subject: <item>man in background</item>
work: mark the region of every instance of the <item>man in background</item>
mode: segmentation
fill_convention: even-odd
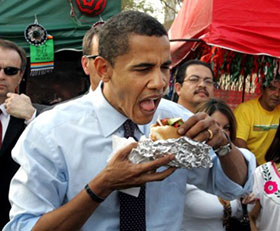
[[[81,58],[81,62],[83,69],[84,73],[89,76],[90,83],[90,87],[89,91],[94,91],[97,87],[101,79],[98,75],[95,69],[94,65],[94,61],[98,55],[98,33],[100,32],[101,28],[104,23],[103,21],[96,22],[98,23],[93,24],[91,28],[86,32],[83,38],[82,49],[83,47],[83,55]],[[83,96],[85,94],[81,94],[68,100],[66,100],[60,103],[65,103],[71,100],[73,100]],[[56,103],[51,106],[45,107],[42,111],[46,111],[51,109],[59,103]],[[86,91],[87,95],[88,91]]]
[[[255,154],[258,164],[264,164],[265,162],[264,156],[272,141],[276,133],[277,127],[279,126],[280,110],[280,81],[279,77],[274,79],[266,86],[263,85],[262,90],[262,94],[258,97],[240,104],[235,110],[234,112],[237,122],[237,135],[236,144],[240,147],[247,148]]]
[[[181,64],[177,72],[175,86],[174,86],[177,96],[177,102],[189,110],[194,113],[196,108],[200,103],[204,102],[210,98],[214,97],[214,74],[209,64],[206,63],[199,60],[190,60],[182,64]]]
[[[98,34],[101,28],[104,23],[103,21],[100,21],[96,23],[85,33],[83,40],[83,46],[82,44],[83,50],[83,55],[81,59],[82,66],[85,73],[85,74],[89,75],[90,79],[91,86],[91,90],[95,90],[99,83],[101,79],[100,78],[97,74],[94,65],[94,61],[95,59],[98,55]]]
[[[24,50],[19,47],[14,43],[10,41],[0,39],[0,114],[0,189],[0,203],[1,207],[0,218],[0,229],[2,230],[3,226],[8,222],[9,216],[10,204],[8,200],[8,195],[10,180],[15,173],[19,166],[11,159],[11,151],[26,126],[36,115],[36,110],[32,104],[30,98],[23,94],[18,94],[16,93],[25,71],[26,63],[26,58]]]

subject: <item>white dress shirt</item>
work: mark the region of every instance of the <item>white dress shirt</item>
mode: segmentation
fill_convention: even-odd
[[[2,142],[4,138],[7,130],[8,125],[10,120],[10,116],[7,112],[4,106],[4,104],[2,104],[1,103],[0,108],[2,112],[0,115],[0,119],[2,124],[2,138],[1,136]]]
[[[10,114],[8,114],[4,105],[4,103],[0,105],[0,108],[2,112],[0,115],[0,119],[2,124],[2,141],[3,141],[7,130],[10,119]],[[32,122],[35,119],[37,111],[35,108],[35,111],[32,116],[27,122],[25,119],[25,124],[27,125]]]
[[[41,114],[26,128],[12,152],[13,157],[21,166],[11,182],[9,198],[12,205],[10,214],[11,220],[3,230],[8,231],[30,231],[34,225],[43,214],[51,211],[66,203],[79,193],[84,187],[89,182],[106,166],[107,160],[112,151],[112,135],[124,136],[122,125],[127,118],[112,107],[105,99],[99,86],[96,90],[80,98],[58,106]],[[146,223],[147,231],[179,230],[182,220],[184,208],[184,201],[187,177],[191,184],[199,185],[206,190],[228,198],[236,197],[250,190],[252,185],[252,174],[255,164],[254,156],[246,153],[244,155],[249,164],[248,173],[249,179],[243,187],[231,181],[224,173],[216,155],[212,151],[211,155],[214,165],[209,169],[197,169],[191,170],[179,169],[163,181],[146,183]],[[82,228],[83,231],[92,231],[119,230],[119,204],[118,193],[114,190],[98,207]],[[185,121],[191,113],[178,104],[163,99],[160,104],[150,124],[139,126],[138,137],[144,133],[148,137],[150,125],[155,122],[157,118],[174,117],[182,117]]]

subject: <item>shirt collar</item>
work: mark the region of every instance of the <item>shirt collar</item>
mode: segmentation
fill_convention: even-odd
[[[88,95],[91,97],[91,101],[93,105],[96,110],[95,110],[97,117],[100,122],[100,127],[105,137],[109,137],[108,136],[113,134],[116,130],[120,128],[122,125],[128,118],[116,110],[105,98],[102,92],[102,84],[99,84],[95,91],[90,91]],[[138,126],[139,130],[143,133],[143,128]]]
[[[4,107],[4,103],[0,105],[0,110],[1,108],[2,114],[6,117],[10,116],[9,115],[6,110],[5,105]]]

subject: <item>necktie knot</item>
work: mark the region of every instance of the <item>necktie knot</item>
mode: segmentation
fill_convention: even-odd
[[[123,125],[124,131],[124,136],[125,138],[132,137],[135,139],[134,132],[137,126],[134,122],[129,119],[128,120],[127,119]]]

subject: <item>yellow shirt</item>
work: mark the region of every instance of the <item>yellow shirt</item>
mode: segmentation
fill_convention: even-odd
[[[237,138],[242,139],[247,142],[248,148],[255,154],[258,164],[266,163],[264,157],[266,152],[270,145],[275,135],[277,128],[279,124],[280,112],[280,104],[272,111],[268,111],[263,108],[258,99],[260,98],[256,98],[245,102],[241,104],[236,108],[234,112],[237,122]]]

